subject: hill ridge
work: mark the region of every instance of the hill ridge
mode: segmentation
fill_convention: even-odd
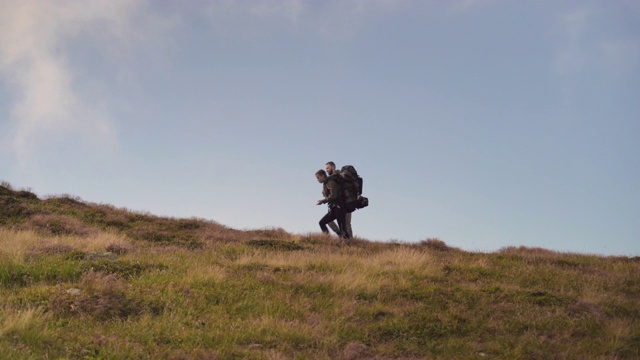
[[[11,359],[55,358],[272,359],[304,358],[323,359],[515,358],[635,359],[640,357],[640,259],[560,253],[544,249],[513,247],[494,253],[472,253],[453,248],[434,238],[418,244],[379,243],[357,238],[350,247],[332,237],[316,234],[291,234],[281,229],[238,231],[209,220],[164,218],[105,205],[88,203],[68,195],[40,199],[28,190],[14,190],[4,182],[0,190],[0,353]]]
[[[3,210],[0,216],[0,226],[7,226],[25,230],[29,229],[49,235],[69,235],[84,236],[101,231],[109,231],[123,233],[134,240],[147,241],[158,244],[181,246],[189,248],[200,248],[205,242],[216,241],[231,241],[249,237],[283,238],[291,235],[281,228],[250,230],[236,230],[213,221],[195,217],[189,218],[178,218],[157,216],[147,212],[134,211],[112,205],[87,202],[76,196],[68,195],[49,196],[41,200],[37,195],[27,190],[15,190],[6,182],[0,186],[0,206]]]

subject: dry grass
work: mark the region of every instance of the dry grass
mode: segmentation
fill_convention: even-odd
[[[477,254],[398,244],[373,244],[365,241],[348,247],[321,236],[299,235],[286,239],[280,235],[270,239],[215,243],[199,250],[176,246],[151,246],[121,238],[120,246],[129,249],[122,254],[133,264],[146,259],[165,266],[156,271],[141,272],[129,277],[90,271],[74,282],[49,285],[35,284],[4,293],[10,301],[0,305],[11,315],[3,329],[26,329],[17,324],[44,321],[45,327],[54,328],[63,320],[70,324],[60,329],[78,345],[69,350],[54,346],[48,349],[27,345],[42,355],[70,357],[74,354],[120,358],[295,358],[469,358],[479,353],[498,358],[560,357],[633,358],[637,353],[631,345],[638,337],[640,326],[634,315],[640,311],[635,303],[637,263],[624,259],[609,259],[524,249],[493,254]],[[21,241],[23,246],[4,247],[4,253],[19,259],[29,253],[29,247],[40,249],[42,256],[60,256],[50,249],[66,246],[86,250],[104,250],[118,240],[107,233],[92,239],[64,236],[42,237],[36,233],[4,229],[4,245]],[[34,304],[43,304],[42,311],[19,319],[18,309],[35,309]],[[41,336],[60,341],[54,334]],[[32,327],[22,333],[39,333]],[[576,281],[584,279],[586,284],[575,285]],[[64,264],[76,260],[61,258]]]
[[[125,236],[121,234],[100,232],[84,237],[65,235],[61,236],[43,235],[33,231],[20,231],[3,228],[0,228],[0,258],[11,259],[18,261],[23,261],[29,256],[48,253],[62,253],[75,250],[86,252],[101,252],[108,251],[108,248],[115,249],[128,249],[133,247],[131,241]]]
[[[43,326],[51,317],[49,313],[47,313],[41,308],[34,308],[18,309],[6,307],[0,309],[0,338],[10,335],[8,334],[23,332],[27,330]]]
[[[0,216],[0,354],[11,359],[53,358],[270,359],[310,358],[327,359],[511,358],[635,359],[640,357],[640,303],[640,261],[636,258],[588,256],[521,247],[507,248],[492,254],[470,253],[450,247],[436,238],[418,244],[380,243],[357,238],[348,245],[322,234],[290,234],[282,229],[235,230],[207,220],[162,218],[105,205],[88,204],[69,196],[41,200],[29,194],[0,186],[0,205],[9,210]]]

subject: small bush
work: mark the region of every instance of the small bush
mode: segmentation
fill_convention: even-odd
[[[433,238],[431,238],[420,242],[420,246],[424,247],[430,250],[442,252],[446,252],[452,250],[452,248],[448,246],[447,246],[445,242],[441,240]]]
[[[130,250],[129,248],[118,244],[114,244],[107,245],[106,250],[109,252],[113,253],[117,255],[123,255],[129,252]]]
[[[31,217],[30,220],[22,227],[31,228],[43,234],[56,236],[65,235],[70,235],[86,237],[97,232],[97,230],[89,227],[84,223],[79,220],[69,216],[50,214],[38,214]]]
[[[58,205],[65,205],[69,206],[78,207],[88,208],[90,206],[84,203],[80,197],[66,194],[64,195],[56,196],[47,198],[46,202]]]
[[[0,195],[2,195],[6,192],[11,192],[13,191],[13,187],[12,186],[9,182],[5,181],[0,181]]]
[[[177,219],[179,220],[175,220],[175,226],[176,230],[196,230],[201,228],[206,225],[205,224],[204,222],[199,220],[193,219]]]
[[[86,317],[99,320],[119,319],[124,319],[133,316],[138,316],[145,310],[142,302],[129,294],[126,285],[122,279],[115,275],[107,275],[103,273],[91,271],[82,278],[79,287],[80,292],[72,292],[61,289],[60,293],[52,298],[50,307],[53,312],[60,316],[75,316]]]
[[[50,244],[52,245],[47,245],[40,248],[35,249],[31,253],[32,256],[37,256],[42,254],[53,255],[67,254],[77,250],[72,247],[68,245],[62,244]]]
[[[0,209],[3,209],[0,212],[0,224],[18,223],[22,221],[34,213],[34,211],[28,206],[24,204],[20,201],[12,197],[2,197],[0,200]]]
[[[30,200],[39,200],[37,196],[33,193],[27,190],[21,190],[16,193],[16,196],[19,198]]]
[[[82,251],[78,250],[74,250],[70,252],[65,254],[64,259],[67,260],[75,261],[84,260],[86,257],[86,253]]]

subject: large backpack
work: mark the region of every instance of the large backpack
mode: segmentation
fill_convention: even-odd
[[[358,209],[368,206],[368,199],[362,196],[363,179],[358,174],[355,168],[351,165],[344,165],[341,169],[339,173],[341,192],[345,206],[348,212],[352,212]]]

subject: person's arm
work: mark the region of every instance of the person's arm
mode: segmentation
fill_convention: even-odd
[[[328,194],[328,190],[326,185],[325,187],[325,184],[323,184],[322,189],[322,194],[324,198],[320,200],[317,201],[316,205],[320,205],[324,204],[328,202],[327,198]]]

